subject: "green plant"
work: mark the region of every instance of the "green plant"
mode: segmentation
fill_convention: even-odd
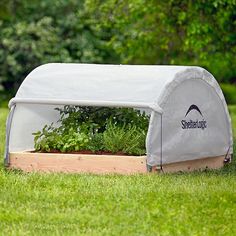
[[[105,150],[104,145],[103,133],[95,133],[97,134],[90,135],[90,141],[89,139],[88,149],[93,152],[96,152]]]
[[[35,150],[38,151],[44,151],[48,152],[57,150],[61,152],[71,152],[86,149],[89,142],[89,138],[87,134],[81,132],[77,132],[73,129],[71,128],[65,132],[65,131],[62,127],[56,128],[52,127],[53,123],[49,126],[45,125],[42,131],[39,131],[32,134],[36,137],[34,138],[35,146]]]
[[[86,124],[86,127],[89,127],[90,131],[94,133],[99,132],[104,132],[109,121],[119,126],[123,126],[124,124],[128,124],[135,125],[140,128],[147,131],[149,120],[149,116],[139,110],[135,110],[131,108],[110,108],[106,107],[74,106],[67,105],[62,108],[56,108],[57,112],[58,110],[61,116],[59,122],[67,129],[81,126],[81,124]]]
[[[128,154],[140,155],[145,153],[145,138],[148,126],[149,117],[140,111],[129,108],[117,108],[95,107],[64,106],[63,108],[56,108],[56,110],[60,112],[59,127],[54,127],[54,124],[44,126],[43,130],[34,133],[35,150],[38,151],[49,152],[54,151],[67,152],[71,152],[83,150],[89,150],[93,152],[106,151],[116,152],[121,151]]]
[[[105,149],[114,153],[118,152],[122,152],[127,154],[136,155],[141,155],[145,154],[146,150],[145,149],[145,143],[146,133],[142,130],[133,125],[124,125],[121,127],[114,125],[116,124],[109,123],[107,128],[105,132],[103,134],[104,143],[104,147]]]

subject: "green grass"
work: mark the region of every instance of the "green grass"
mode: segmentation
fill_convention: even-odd
[[[76,175],[62,174],[25,174],[18,171],[6,171],[1,165],[0,170],[0,235],[236,235],[236,172],[235,163],[219,171],[198,172],[187,174],[141,175],[125,176],[115,175],[103,176],[80,174]],[[4,127],[7,111],[6,109],[0,109],[0,153],[3,157],[4,138],[5,134]],[[231,105],[230,109],[234,127],[236,127],[236,107]]]
[[[229,108],[229,110],[231,118],[232,126],[233,130],[234,140],[236,140],[236,105],[230,105]]]
[[[8,113],[8,109],[6,108],[0,108],[0,160],[1,162],[4,151],[5,145],[4,147],[5,137],[5,128],[6,118]],[[1,163],[0,166],[2,167]]]

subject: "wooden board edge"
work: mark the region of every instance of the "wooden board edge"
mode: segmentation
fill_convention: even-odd
[[[10,163],[9,168],[13,168],[20,169],[27,172],[37,171],[48,172],[56,172],[79,173],[97,173],[95,174],[110,173],[128,174],[139,173],[146,173],[146,156],[126,156],[104,155],[71,154],[32,153],[20,152],[14,152],[10,154]]]
[[[9,168],[16,169],[20,169],[27,172],[37,171],[44,172],[55,172],[78,173],[84,173],[107,174],[113,173],[124,174],[147,173],[146,164],[146,156],[126,156],[104,155],[71,154],[61,154],[43,153],[21,152],[11,152],[10,155],[10,163]],[[224,160],[225,156],[219,156],[215,157],[211,157],[187,161],[172,163],[163,165],[163,172],[167,173],[180,172],[178,171],[187,172],[196,170],[211,169],[218,169],[224,166]],[[153,168],[153,169],[155,173],[156,168]]]
[[[205,157],[200,159],[190,160],[180,162],[172,163],[167,164],[163,165],[163,171],[167,173],[180,172],[189,172],[198,170],[215,169],[219,169],[223,167],[224,166],[224,162],[225,156],[223,155],[221,156],[209,157]]]

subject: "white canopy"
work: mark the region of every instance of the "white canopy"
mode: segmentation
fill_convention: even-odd
[[[113,102],[117,102],[122,104],[131,103],[137,103],[156,104],[165,86],[174,79],[175,75],[179,72],[186,70],[189,67],[177,66],[154,66],[122,65],[102,65],[80,64],[64,64],[54,63],[40,66],[31,72],[26,78],[16,95],[16,98],[48,100],[52,101],[62,99],[60,100],[75,101],[85,101],[96,102],[100,101]]]
[[[75,64],[53,63],[40,66],[31,72],[26,78],[17,92],[16,97],[11,100],[9,106],[14,108],[11,115],[11,130],[9,126],[9,151],[19,151],[33,148],[33,132],[41,128],[46,122],[50,123],[58,119],[53,108],[57,105],[64,105],[68,104],[75,105],[108,106],[132,107],[148,109],[152,112],[146,144],[148,160],[149,165],[195,159],[214,156],[225,155],[232,152],[232,135],[230,118],[223,94],[217,82],[211,74],[204,69],[199,67],[176,66],[116,65]],[[206,124],[206,128],[198,128],[202,123]],[[187,113],[188,109],[192,112]]]

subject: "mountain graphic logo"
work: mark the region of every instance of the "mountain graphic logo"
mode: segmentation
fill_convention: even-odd
[[[192,104],[187,111],[185,115],[185,117],[193,110],[195,110],[203,117],[199,120],[198,118],[193,120],[191,119],[187,119],[187,120],[185,119],[181,120],[181,125],[182,129],[186,130],[193,129],[198,129],[205,130],[207,127],[207,121],[204,119],[201,111],[197,105]]]
[[[199,108],[197,108],[199,107],[193,104],[189,107],[189,108],[185,115],[185,118],[188,114],[189,113],[193,110],[195,110],[199,112],[201,116],[203,116]]]

